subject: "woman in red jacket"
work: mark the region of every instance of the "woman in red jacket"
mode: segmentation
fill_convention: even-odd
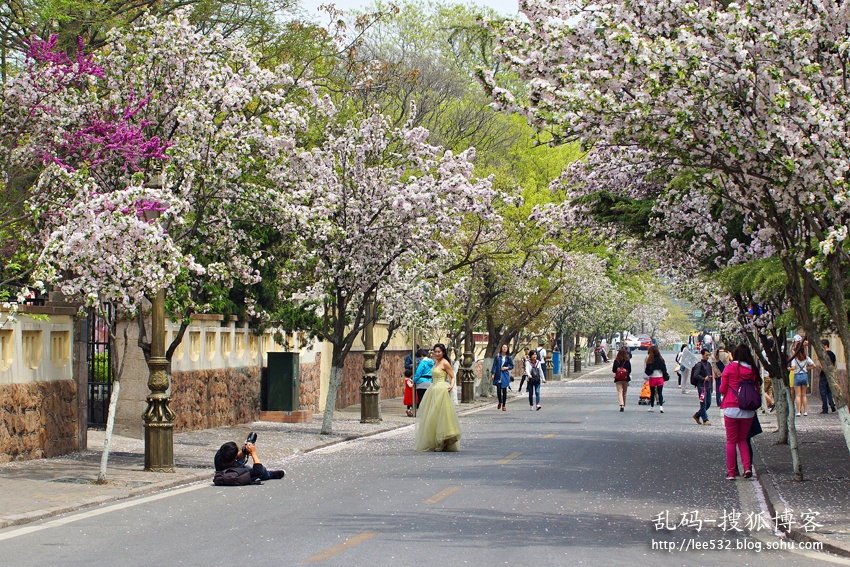
[[[738,390],[742,380],[754,380],[758,385],[758,376],[756,370],[756,364],[749,348],[745,344],[741,344],[734,351],[732,355],[734,360],[727,364],[722,373],[721,382],[719,391],[722,396],[721,408],[723,412],[726,431],[726,452],[727,480],[735,480],[737,473],[737,461],[736,448],[740,453],[744,468],[744,477],[749,479],[752,475],[752,463],[747,444],[747,435],[756,412],[752,410],[743,410],[738,407]]]

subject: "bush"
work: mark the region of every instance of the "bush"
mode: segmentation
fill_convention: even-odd
[[[109,355],[106,353],[99,353],[94,355],[93,359],[89,361],[89,377],[90,381],[105,383],[110,381],[109,362]]]

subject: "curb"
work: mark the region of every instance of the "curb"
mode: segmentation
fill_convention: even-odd
[[[764,475],[758,474],[759,485],[771,516],[775,517],[777,513],[777,506],[782,513],[788,511],[777,488],[773,482],[773,477],[758,451],[758,449],[754,444],[754,459],[758,465],[758,471],[764,471]],[[822,545],[822,551],[828,552],[841,557],[850,558],[850,545],[831,540],[819,534],[807,532],[796,529],[781,530],[787,538],[797,542],[816,543]]]

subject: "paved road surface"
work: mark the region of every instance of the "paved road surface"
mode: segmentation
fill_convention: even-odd
[[[412,427],[277,462],[287,468],[287,479],[258,486],[221,488],[206,483],[0,532],[0,555],[3,565],[220,565],[242,563],[267,566],[312,563],[331,566],[577,565],[773,565],[779,560],[802,566],[850,562],[810,551],[766,550],[767,546],[781,544],[768,530],[741,534],[709,526],[727,514],[741,513],[741,527],[748,513],[760,511],[752,481],[726,482],[722,425],[716,410],[712,410],[716,426],[699,428],[690,417],[696,404],[694,394],[682,395],[671,380],[664,413],[649,413],[637,403],[640,380],[633,382],[626,413],[619,413],[612,377],[607,368],[570,383],[543,384],[542,411],[528,411],[527,398],[514,395],[505,413],[490,407],[462,418],[462,453],[417,454],[412,451]],[[671,523],[681,522],[683,513],[696,510],[705,523],[699,533],[693,526],[658,532],[653,519],[666,513]],[[713,545],[729,549],[672,551],[657,549],[669,542],[676,546]],[[761,546],[762,552],[737,550],[742,546]],[[634,368],[642,366],[642,355],[635,355]]]

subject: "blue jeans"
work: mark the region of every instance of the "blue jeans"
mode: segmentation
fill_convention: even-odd
[[[538,406],[540,403],[540,385],[539,383],[533,386],[529,385],[527,388],[529,397],[529,401],[530,405],[534,405],[534,396],[536,393],[536,402]]]
[[[710,391],[706,392],[705,387],[697,387],[698,395],[702,396],[705,394],[704,400],[700,402],[700,408],[695,415],[696,417],[701,418],[704,422],[709,421],[707,413],[707,408],[710,407]]]
[[[835,410],[835,405],[832,393],[827,379],[825,375],[821,375],[819,381],[819,388],[822,405],[822,411],[826,414],[828,406]]]

